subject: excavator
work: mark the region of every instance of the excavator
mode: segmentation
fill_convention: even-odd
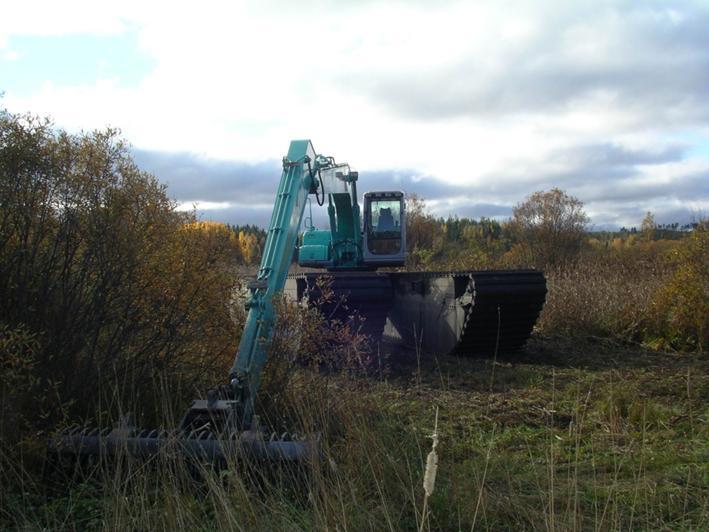
[[[274,296],[283,292],[291,299],[311,305],[318,301],[322,277],[326,277],[335,296],[322,312],[331,319],[347,320],[358,314],[362,331],[374,338],[416,347],[425,353],[485,356],[514,353],[524,345],[545,302],[546,282],[542,272],[534,270],[465,271],[451,272],[401,272],[406,260],[406,227],[405,194],[400,191],[365,192],[361,209],[357,189],[358,173],[347,164],[316,153],[310,140],[293,140],[282,162],[282,170],[258,274],[249,284],[248,313],[228,382],[208,391],[207,398],[194,400],[176,431],[140,430],[127,421],[112,429],[72,428],[56,436],[52,444],[60,454],[109,456],[125,451],[135,456],[150,457],[177,441],[183,452],[196,458],[225,462],[229,456],[244,455],[257,459],[285,461],[307,461],[317,454],[318,437],[301,437],[291,434],[269,434],[253,409],[276,320]],[[317,230],[311,225],[301,232],[305,210],[313,195],[319,207],[327,202],[328,230]],[[301,272],[288,275],[296,251]]]

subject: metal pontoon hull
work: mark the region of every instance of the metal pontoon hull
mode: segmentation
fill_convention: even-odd
[[[292,274],[286,281],[285,293],[294,300],[306,298],[311,305],[318,300],[317,282],[320,277],[332,278],[331,287],[336,301],[346,300],[346,304],[339,306],[328,304],[322,309],[327,318],[349,320],[355,311],[366,319],[363,331],[376,339],[386,336],[389,340],[394,339],[411,348],[418,347],[427,353],[475,356],[489,356],[509,354],[519,351],[529,337],[545,301],[546,283],[543,273],[535,270],[491,270],[485,271],[436,272],[339,272]]]

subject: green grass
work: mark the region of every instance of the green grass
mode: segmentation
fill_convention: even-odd
[[[3,474],[4,492],[0,501],[0,523],[7,528],[39,529],[358,530],[419,530],[422,524],[423,470],[438,407],[439,461],[437,482],[422,526],[426,530],[700,530],[709,528],[709,363],[707,357],[659,353],[597,339],[532,338],[524,354],[512,359],[484,360],[431,355],[418,364],[414,353],[392,353],[387,377],[360,378],[299,372],[284,392],[293,407],[289,422],[323,431],[323,459],[308,474],[277,471],[246,472],[248,465],[229,472],[207,473],[196,483],[179,463],[145,467],[134,464],[123,471],[100,475],[92,479],[25,476]]]

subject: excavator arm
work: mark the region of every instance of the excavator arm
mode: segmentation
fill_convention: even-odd
[[[258,275],[250,287],[250,297],[247,303],[248,314],[228,384],[209,391],[206,399],[195,399],[182,418],[178,432],[177,441],[185,454],[201,460],[207,459],[226,465],[227,457],[244,453],[259,459],[267,459],[300,461],[312,457],[318,441],[312,439],[282,438],[267,438],[254,413],[254,402],[272,334],[275,317],[273,296],[282,291],[296,244],[308,194],[315,193],[324,200],[324,193],[329,185],[334,192],[338,188],[335,172],[347,165],[336,165],[333,159],[316,155],[310,140],[291,141],[287,156],[283,160],[283,169],[276,197]],[[134,456],[149,457],[174,444],[169,434],[159,431],[143,431],[126,422],[110,432],[94,430],[72,429],[57,436],[51,443],[59,454],[75,456],[111,456],[126,450]]]
[[[244,425],[249,425],[253,414],[253,400],[258,389],[261,372],[266,360],[275,318],[273,296],[282,291],[296,244],[308,195],[319,187],[317,172],[321,165],[321,159],[317,157],[310,140],[297,140],[291,142],[287,156],[283,160],[283,170],[276,196],[260,266],[256,279],[250,286],[250,297],[247,303],[248,314],[233,366],[230,373],[231,385],[237,399],[242,404]]]
[[[253,402],[259,386],[261,372],[266,361],[275,319],[273,296],[283,291],[286,279],[298,238],[308,194],[315,194],[320,203],[324,203],[325,193],[328,197],[330,218],[333,234],[347,230],[351,241],[358,245],[360,235],[359,214],[354,183],[358,173],[350,171],[348,164],[337,164],[333,158],[317,155],[310,140],[296,140],[291,142],[287,155],[283,160],[283,169],[275,200],[261,262],[256,279],[250,286],[250,297],[247,303],[248,314],[233,366],[230,372],[230,384],[232,393],[242,411],[241,424],[246,427],[251,425],[253,414]]]

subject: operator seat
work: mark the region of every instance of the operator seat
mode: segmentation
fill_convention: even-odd
[[[382,208],[379,212],[379,216],[377,228],[378,232],[394,230],[394,220],[390,208]]]

